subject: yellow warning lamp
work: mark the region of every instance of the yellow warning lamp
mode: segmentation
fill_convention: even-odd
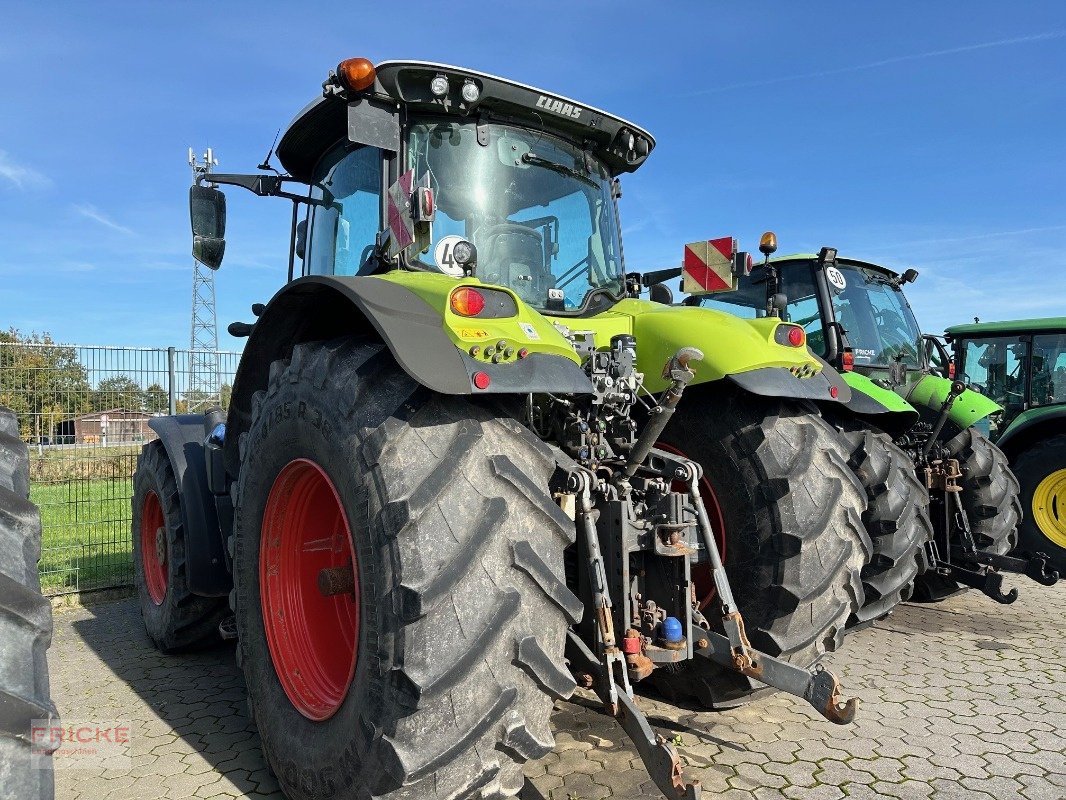
[[[362,91],[372,86],[376,78],[376,70],[371,61],[365,58],[353,58],[342,61],[338,66],[336,72],[342,84],[348,89],[354,91]]]
[[[776,234],[772,231],[767,231],[760,237],[759,248],[760,252],[764,254],[767,258],[777,250],[778,244]]]

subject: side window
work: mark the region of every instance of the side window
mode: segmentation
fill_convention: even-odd
[[[824,355],[826,351],[825,335],[814,281],[809,267],[796,265],[782,270],[781,277],[781,290],[785,293],[788,300],[785,310],[785,321],[803,326],[807,336],[807,344],[815,354]]]
[[[971,388],[985,395],[1006,408],[1010,416],[1020,410],[1024,403],[1027,378],[1026,359],[1027,343],[1018,337],[997,337],[986,339],[978,339],[968,342],[965,357],[965,371],[964,380],[969,383]]]
[[[381,150],[370,147],[351,149],[343,145],[324,157],[316,171],[316,179],[311,192],[312,199],[318,201],[311,205],[310,230],[306,247],[305,274],[328,275],[356,275],[372,253],[376,236],[383,226],[381,220]]]
[[[1034,406],[1066,402],[1066,333],[1037,335],[1033,337],[1032,380],[1031,402]]]

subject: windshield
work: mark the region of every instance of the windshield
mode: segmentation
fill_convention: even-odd
[[[534,308],[555,313],[579,313],[596,290],[617,299],[624,294],[624,278],[619,237],[609,174],[596,160],[578,148],[545,133],[499,124],[481,125],[488,142],[480,145],[476,122],[418,121],[410,129],[408,163],[418,179],[429,173],[437,209],[429,249],[417,256],[421,265],[458,277],[463,271],[451,258],[452,247],[462,238],[472,242],[477,249],[477,276],[485,282],[506,286]]]
[[[922,348],[921,335],[916,321],[904,294],[890,283],[890,277],[881,271],[842,264],[826,267],[826,275],[836,319],[846,331],[848,342],[852,348],[856,366],[887,366],[897,360],[909,367],[919,368],[919,354]]]

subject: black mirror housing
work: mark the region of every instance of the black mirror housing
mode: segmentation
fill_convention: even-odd
[[[216,188],[195,184],[190,187],[190,218],[193,237],[192,255],[195,259],[209,268],[216,270],[220,267],[225,249],[226,201],[224,193]]]
[[[190,216],[192,232],[194,236],[218,239],[224,239],[226,224],[226,199],[224,193],[216,188],[195,184],[190,187]]]
[[[225,239],[195,235],[193,239],[192,256],[199,262],[213,270],[219,269],[223,259],[225,248]]]

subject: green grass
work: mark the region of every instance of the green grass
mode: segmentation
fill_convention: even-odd
[[[47,594],[88,590],[132,582],[130,523],[131,513],[132,477],[109,478],[72,479],[51,483],[31,484],[30,498],[40,509],[43,529],[42,556],[39,566],[43,590]]]

